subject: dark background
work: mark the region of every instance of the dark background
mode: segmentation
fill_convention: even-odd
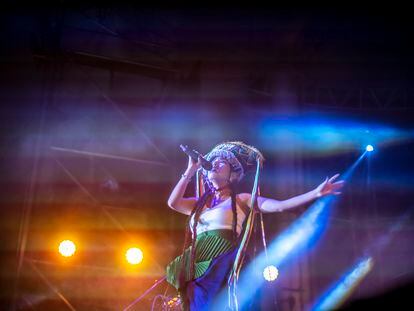
[[[344,172],[359,157],[363,143],[373,138],[379,148],[358,166],[329,218],[327,227],[321,238],[283,268],[278,282],[264,285],[261,291],[264,309],[275,310],[275,299],[280,310],[305,310],[365,253],[374,257],[373,269],[352,292],[347,301],[378,295],[412,280],[414,258],[412,222],[413,192],[413,29],[409,9],[401,7],[344,8],[304,7],[229,7],[225,8],[139,7],[135,5],[61,1],[53,4],[8,3],[1,12],[1,124],[2,189],[1,210],[2,264],[1,275],[5,285],[1,294],[2,305],[15,310],[68,310],[68,304],[77,310],[116,310],[124,308],[163,275],[165,265],[180,252],[183,241],[185,218],[169,209],[166,203],[169,193],[185,168],[187,160],[177,146],[183,142],[206,154],[216,143],[227,140],[241,140],[260,149],[266,158],[261,177],[262,195],[282,199],[311,190],[329,175]],[[303,207],[286,213],[264,215],[268,243],[304,211]],[[127,268],[122,262],[122,248],[131,242],[138,243],[145,252],[145,260],[137,269]],[[56,252],[56,245],[63,236],[78,241],[78,251],[72,259],[63,261]],[[163,283],[146,297],[135,310],[149,310],[155,295],[174,292]],[[253,178],[250,174],[240,189],[250,191]],[[251,243],[260,251],[262,247],[258,238]],[[336,134],[327,140],[328,131]]]

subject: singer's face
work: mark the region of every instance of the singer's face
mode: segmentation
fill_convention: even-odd
[[[225,180],[225,181],[229,180],[231,172],[231,168],[229,163],[225,159],[219,158],[215,158],[212,162],[212,166],[213,166],[212,170],[208,172],[208,178],[211,180]]]

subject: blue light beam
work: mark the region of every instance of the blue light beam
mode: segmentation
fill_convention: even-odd
[[[283,232],[269,245],[267,258],[264,251],[255,258],[241,273],[237,285],[238,305],[240,309],[248,305],[264,281],[263,276],[261,272],[269,265],[273,265],[280,268],[294,256],[316,244],[326,228],[331,210],[333,205],[336,201],[337,196],[332,195],[321,198],[310,206],[307,211]],[[366,150],[341,177],[342,181],[350,178],[352,174],[367,152]],[[218,297],[213,309],[219,310],[228,303],[228,297],[226,291],[223,291]]]
[[[373,259],[370,257],[364,257],[358,261],[356,265],[349,271],[342,276],[339,281],[326,291],[315,305],[310,309],[313,311],[332,310],[337,308],[351,295],[353,291],[370,271],[372,270],[373,264]]]

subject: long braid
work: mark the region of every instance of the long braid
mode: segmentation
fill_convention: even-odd
[[[191,280],[194,276],[195,261],[196,253],[196,248],[197,230],[197,225],[204,205],[201,206],[201,207],[197,209],[194,215],[194,220],[192,228],[193,236],[191,242],[190,262],[190,278]]]
[[[197,236],[197,231],[196,229],[200,215],[204,206],[212,193],[212,192],[209,188],[198,200],[194,208],[188,218],[186,228],[185,239],[182,253],[184,254],[185,250],[191,245],[190,268],[190,275],[192,279],[194,271],[195,251],[195,244]],[[181,267],[181,273],[180,277],[185,281],[185,274],[184,274],[186,270],[185,266],[185,262],[183,259]],[[194,222],[192,226],[192,236],[190,227],[191,219],[194,215]]]
[[[233,239],[233,243],[236,244],[237,236],[237,219],[238,221],[237,214],[237,206],[236,195],[236,191],[234,183],[230,183],[231,195],[231,202],[233,218],[232,223]]]

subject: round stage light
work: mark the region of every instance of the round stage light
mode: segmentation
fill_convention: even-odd
[[[279,273],[277,268],[275,266],[271,265],[267,267],[266,267],[263,272],[264,279],[270,282],[276,280],[278,276]]]
[[[127,262],[133,265],[139,264],[143,259],[143,253],[140,249],[136,247],[133,247],[128,249],[125,255]]]
[[[71,256],[75,253],[76,249],[76,245],[70,240],[63,240],[59,245],[59,252],[62,256],[66,257],[70,257]]]
[[[367,145],[366,147],[366,151],[371,152],[375,149],[374,148],[372,145]]]

